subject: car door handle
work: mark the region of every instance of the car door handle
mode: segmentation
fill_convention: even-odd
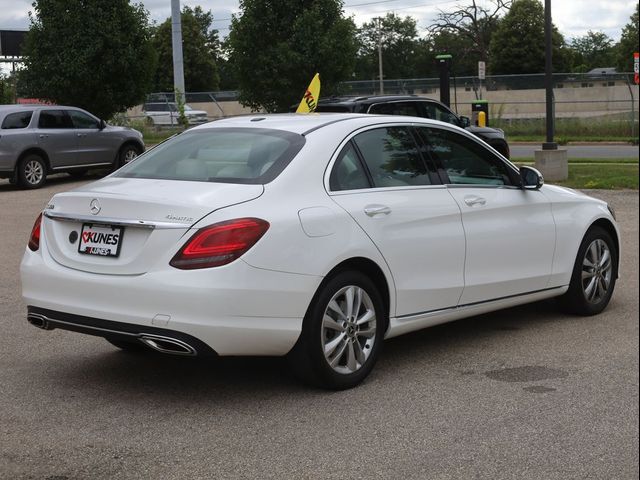
[[[485,205],[486,203],[486,199],[476,196],[465,196],[464,201],[468,206],[473,207],[477,205]]]
[[[40,133],[39,138],[47,138],[50,136],[45,134],[41,134]]]
[[[86,135],[87,134],[77,133],[77,137],[85,137]]]
[[[364,209],[365,214],[371,217],[378,215],[387,215],[391,213],[391,208],[387,206],[375,204],[376,205],[367,205]]]

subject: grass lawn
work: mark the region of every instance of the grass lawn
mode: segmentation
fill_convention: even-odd
[[[558,182],[548,182],[578,189],[633,189],[638,190],[639,186],[639,172],[638,161],[634,163],[612,163],[608,165],[587,163],[569,163],[569,177],[567,180]]]
[[[638,158],[569,158],[568,160],[569,164],[610,164],[608,163],[617,164],[638,164]],[[515,157],[510,159],[511,161],[518,164],[534,164],[534,159],[527,157]]]

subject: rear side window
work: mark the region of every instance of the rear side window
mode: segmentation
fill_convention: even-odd
[[[32,117],[33,113],[32,111],[27,111],[23,112],[9,113],[3,120],[1,128],[4,129],[20,129],[28,127]]]
[[[119,170],[116,177],[143,178],[252,184],[266,183],[278,176],[304,145],[305,139],[301,135],[279,130],[239,128],[218,128],[214,129],[188,131],[151,150],[138,159]]]
[[[322,112],[343,113],[347,113],[351,112],[351,109],[345,106],[335,105],[318,105],[316,108],[316,112]]]
[[[425,165],[421,158],[416,145],[407,127],[388,127],[369,130],[354,137],[355,142],[360,151],[371,174],[375,187],[384,187],[422,185],[430,185],[431,181]]]
[[[416,102],[393,102],[389,103],[375,104],[371,106],[368,113],[375,114],[400,115],[407,116],[421,116]]]
[[[512,185],[509,169],[504,162],[499,159],[490,151],[471,139],[458,133],[443,129],[421,127],[417,129],[421,138],[425,142],[427,151],[436,164],[441,165],[449,178],[449,184],[494,185]]]
[[[57,129],[74,128],[70,118],[65,111],[61,110],[44,110],[40,112],[38,126],[39,128],[48,129]]]
[[[364,169],[353,146],[349,143],[343,149],[335,163],[329,179],[330,183],[330,187],[331,191],[351,190],[357,189],[370,188],[370,184]]]

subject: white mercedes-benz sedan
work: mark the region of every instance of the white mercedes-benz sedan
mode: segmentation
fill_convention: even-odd
[[[433,325],[556,296],[561,306],[577,314],[594,315],[606,308],[617,280],[620,254],[619,235],[613,211],[606,203],[569,189],[544,184],[541,174],[526,166],[519,169],[478,138],[450,124],[409,117],[344,114],[294,115],[246,115],[195,127],[159,145],[104,179],[53,197],[35,223],[21,266],[22,286],[30,323],[45,330],[59,328],[100,336],[123,350],[155,350],[176,355],[287,355],[295,372],[312,383],[334,389],[354,387],[371,372],[385,339]]]

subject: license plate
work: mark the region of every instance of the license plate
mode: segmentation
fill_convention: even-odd
[[[122,241],[124,227],[118,227],[107,225],[85,224],[82,227],[79,245],[78,252],[82,254],[95,255],[109,257],[118,257],[120,252]]]

